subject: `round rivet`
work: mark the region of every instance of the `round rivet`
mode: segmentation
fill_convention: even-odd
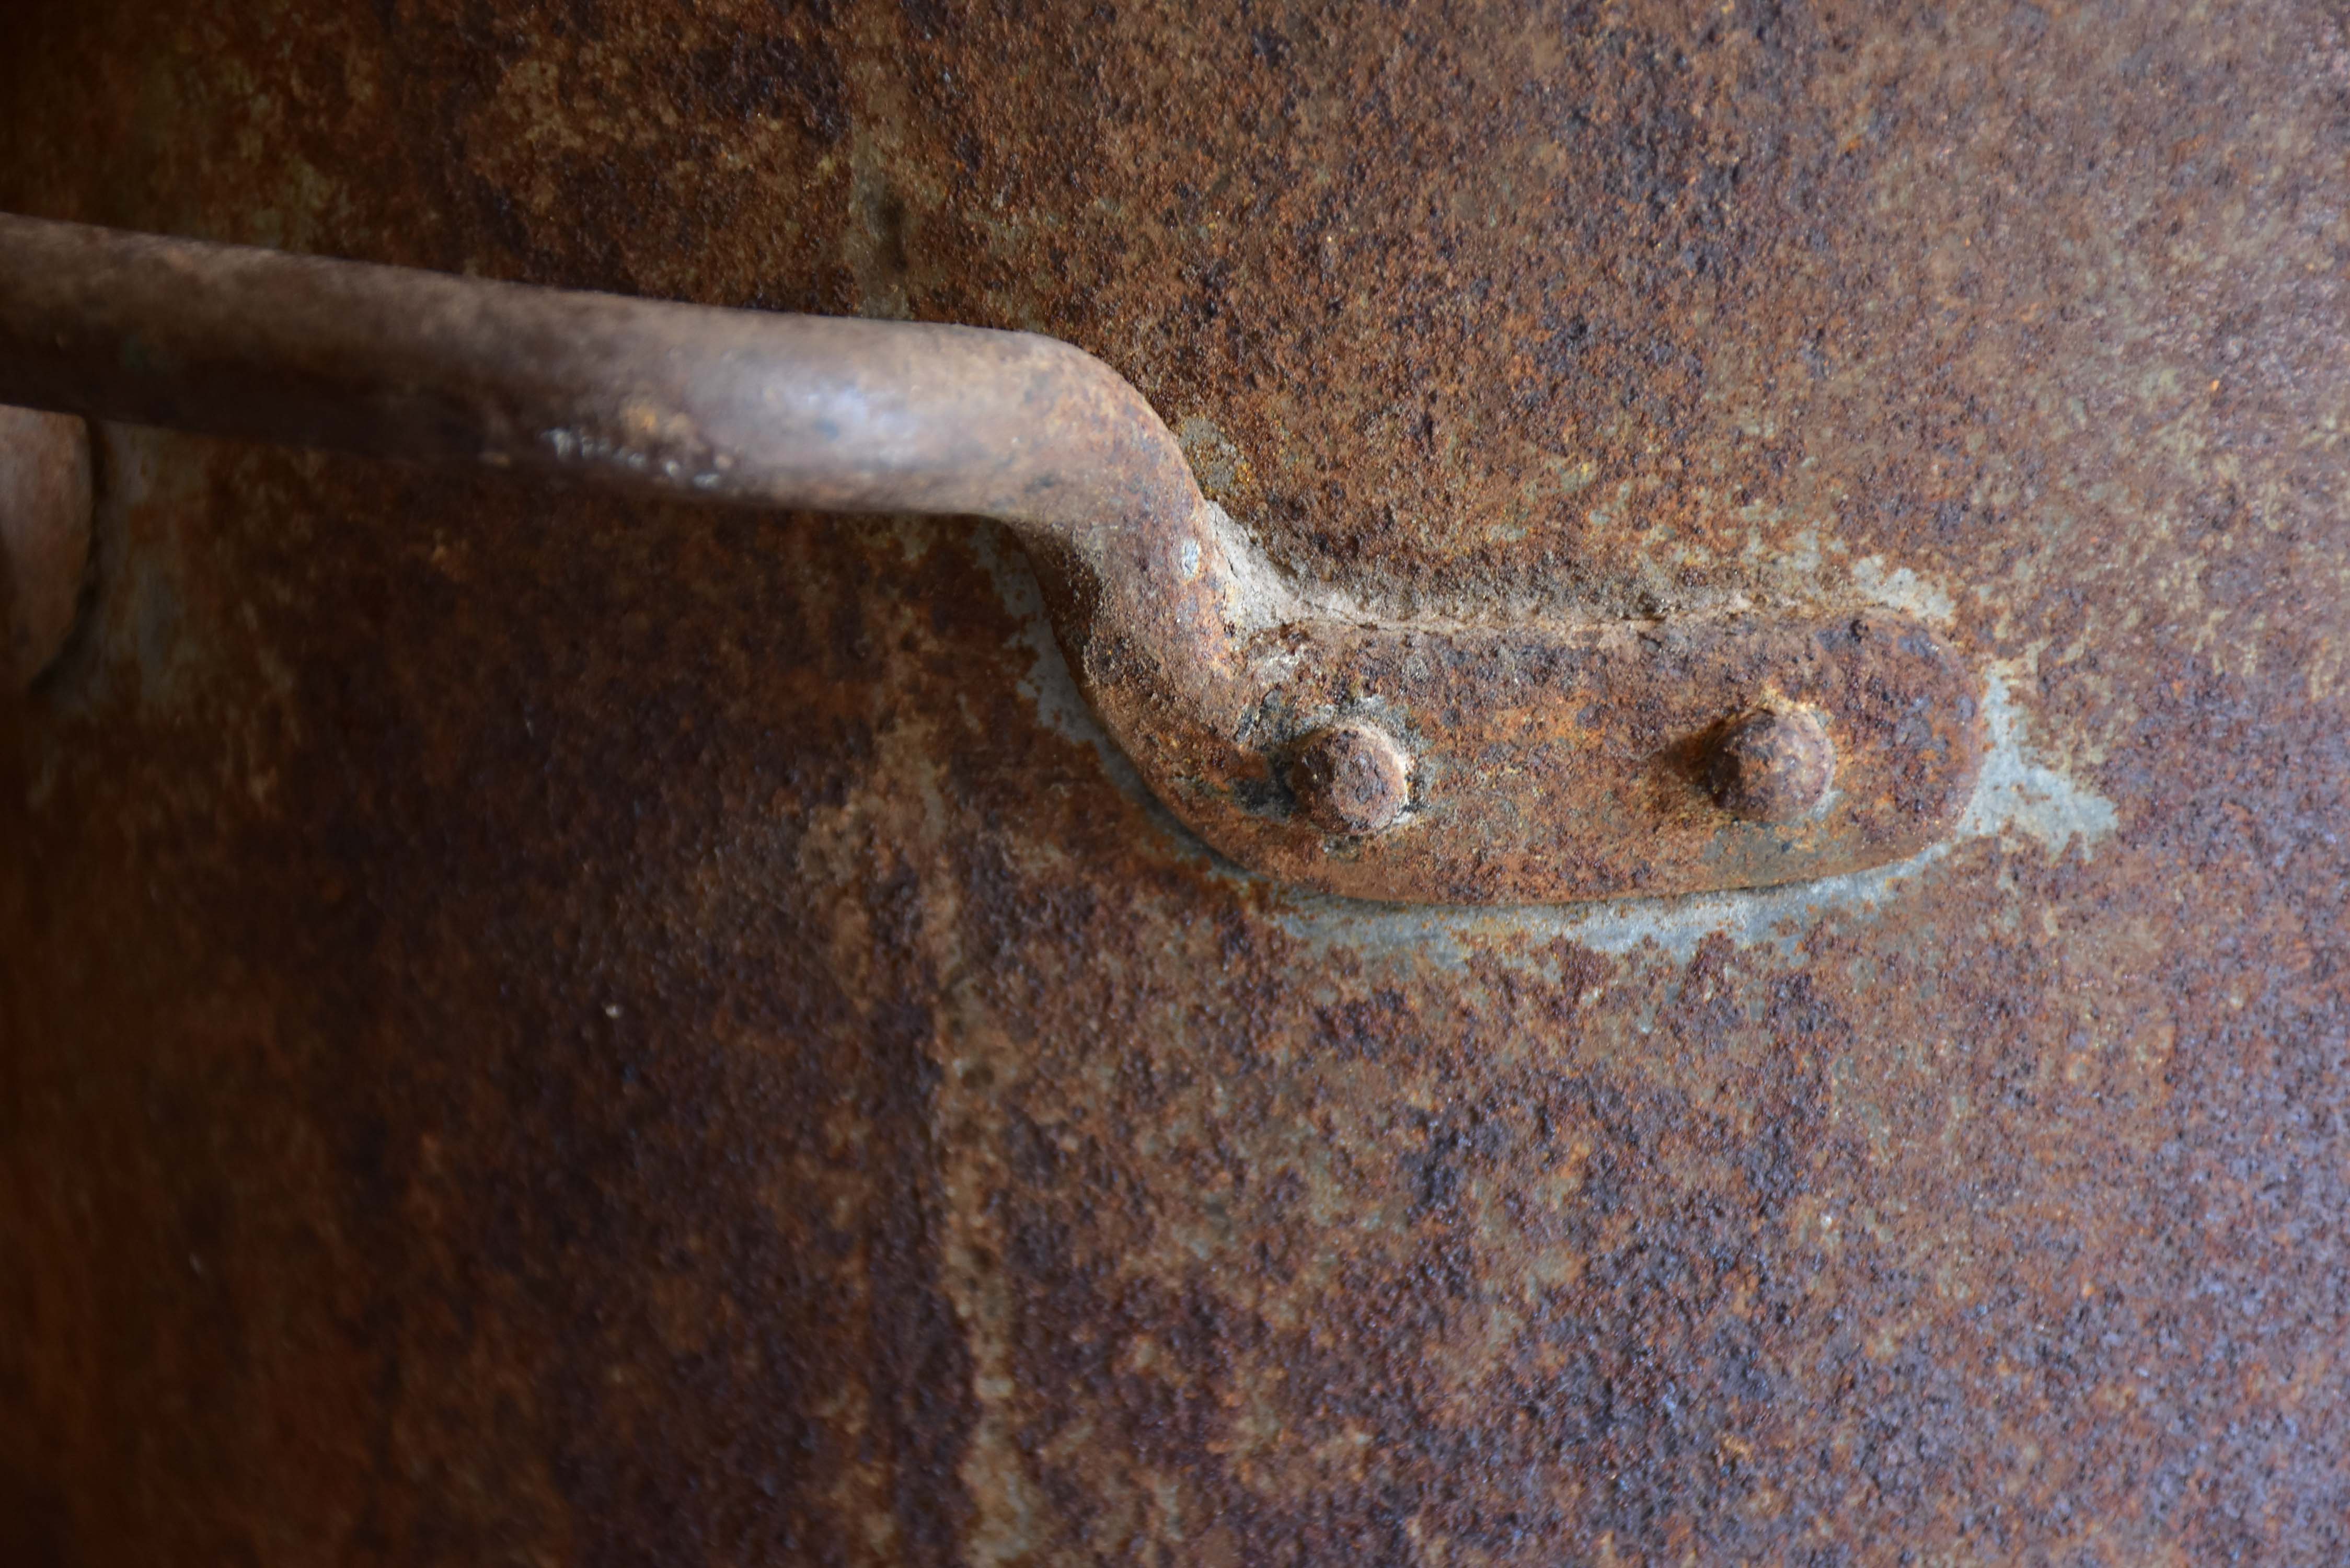
[[[1746,821],[1783,824],[1807,815],[1824,800],[1835,774],[1835,748],[1824,724],[1814,711],[1800,708],[1755,710],[1735,719],[1716,740],[1709,761],[1708,782],[1716,803],[1725,811]]]
[[[1291,784],[1305,815],[1326,833],[1362,836],[1381,831],[1396,822],[1409,802],[1410,759],[1395,738],[1375,725],[1351,721],[1326,728],[1309,736],[1299,749],[1291,770]]]

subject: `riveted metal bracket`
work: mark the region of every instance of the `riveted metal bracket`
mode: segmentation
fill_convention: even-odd
[[[1034,334],[745,312],[534,288],[0,217],[0,402],[414,461],[473,461],[715,503],[849,512],[991,515],[1011,524],[1040,566],[1059,637],[1097,711],[1155,791],[1211,844],[1249,869],[1365,899],[1454,903],[1531,902],[1754,887],[1849,871],[1912,855],[1948,830],[1967,798],[1980,754],[1975,684],[1956,657],[1917,623],[1882,611],[1810,607],[1610,624],[1445,625],[1343,612],[1285,580],[1199,490],[1173,437],[1135,389],[1081,350]]]
[[[1601,625],[1444,629],[1295,624],[1259,641],[1258,695],[1237,727],[1245,749],[1230,773],[1176,777],[1172,793],[1201,831],[1243,863],[1354,897],[1473,903],[1681,893],[1815,878],[1908,857],[1939,837],[1965,805],[1981,748],[1975,688],[1960,662],[1920,625],[1898,616],[1868,611],[1835,614],[1748,613]],[[1331,833],[1330,785],[1284,759],[1340,726],[1409,760],[1409,797],[1386,825]]]

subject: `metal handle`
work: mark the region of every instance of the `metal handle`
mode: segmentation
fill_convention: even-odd
[[[990,515],[1013,524],[1046,580],[1056,630],[1097,711],[1159,796],[1211,843],[1245,866],[1330,891],[1382,899],[1471,904],[1680,892],[1797,880],[1901,858],[1939,836],[1963,805],[1980,750],[1972,681],[1921,626],[1881,611],[1721,616],[1605,625],[1388,623],[1287,581],[1201,493],[1174,439],[1139,392],[1090,355],[1046,337],[971,328],[790,316],[624,299],[0,217],[0,403],[413,461],[471,461],[718,503],[848,512]]]

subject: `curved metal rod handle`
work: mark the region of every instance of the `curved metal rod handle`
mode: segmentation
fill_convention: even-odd
[[[1936,837],[1962,803],[1976,755],[1971,682],[1921,628],[1886,615],[1509,628],[1399,626],[1310,606],[1201,495],[1174,439],[1140,394],[1099,361],[1054,338],[973,328],[791,316],[634,300],[144,236],[0,215],[0,403],[378,456],[536,470],[649,493],[764,507],[992,516],[1013,524],[1048,581],[1056,630],[1096,710],[1159,795],[1211,842],[1245,865],[1334,891],[1396,900],[1485,902],[1681,891],[1798,879],[1899,857]]]

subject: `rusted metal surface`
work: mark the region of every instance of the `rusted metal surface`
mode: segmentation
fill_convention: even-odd
[[[598,497],[106,428],[89,632],[0,723],[0,1562],[291,1562],[2325,1563],[2344,1557],[2350,883],[2345,868],[2344,30],[2324,6],[1374,10],[735,5],[26,0],[0,11],[0,208],[654,296],[1045,330],[1118,365],[1169,419],[1215,498],[1287,566],[1381,607],[1694,615],[1806,580],[1901,603],[1984,673],[1985,769],[1949,846],[1899,868],[1804,890],[1571,911],[1415,915],[1284,891],[1222,867],[1149,802],[1083,715],[1018,556],[992,525],[856,530]]]
[[[1358,898],[1488,904],[1679,893],[1773,884],[1861,869],[1918,852],[1954,823],[1976,778],[1979,688],[1923,626],[1879,615],[1647,618],[1614,626],[1389,621],[1289,583],[1203,498],[1172,435],[1139,395],[1099,360],[1036,335],[734,311],[545,290],[0,216],[0,398],[85,415],[380,455],[523,468],[656,494],[776,508],[989,515],[1014,524],[1051,582],[1060,639],[1091,702],[1163,802],[1243,866]],[[1778,832],[1824,799],[1825,775],[1794,805],[1757,812],[1754,788],[1719,811],[1689,766],[1703,737],[1762,698],[1813,703],[1814,753],[1826,750],[1830,720],[1856,762],[1842,803]],[[1363,733],[1366,711],[1407,732],[1418,757],[1416,792],[1399,760],[1357,746],[1348,771],[1321,738]],[[1303,801],[1284,789],[1283,761],[1302,748],[1310,785]],[[1397,828],[1374,846],[1326,842]]]
[[[5,632],[5,673],[16,690],[31,683],[56,656],[71,628],[82,590],[88,551],[92,502],[89,452],[86,429],[78,419],[0,406],[0,632]]]

